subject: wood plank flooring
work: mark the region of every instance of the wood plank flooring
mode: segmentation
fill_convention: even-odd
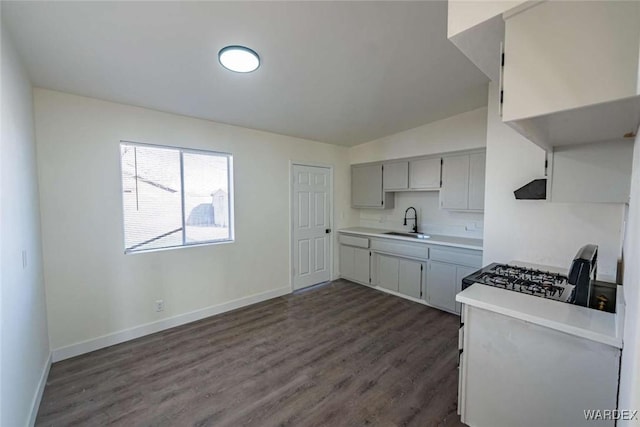
[[[104,425],[149,426],[462,426],[456,413],[457,393],[457,337],[459,317],[342,280],[311,290],[278,298],[53,364],[36,421],[37,426]]]

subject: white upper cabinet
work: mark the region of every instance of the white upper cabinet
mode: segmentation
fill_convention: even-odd
[[[442,209],[469,211],[480,211],[484,210],[485,177],[486,161],[486,152],[479,153],[463,154],[443,157],[442,170],[442,188],[440,194],[440,205]]]
[[[388,209],[394,208],[394,192],[418,191],[440,191],[441,208],[450,210],[473,211],[480,211],[484,210],[485,150],[474,149],[465,152],[447,153],[425,157],[418,157],[406,159],[396,159],[383,162],[351,165],[352,208]]]
[[[421,158],[406,160],[385,162],[383,165],[383,183],[384,191],[411,191],[438,190],[441,185],[441,157],[431,158]]]
[[[408,160],[400,162],[384,163],[383,176],[383,180],[384,190],[387,191],[404,190],[408,189],[409,164]]]
[[[382,209],[393,208],[394,202],[392,194],[388,195],[384,194],[383,189],[383,168],[382,164],[367,164],[363,165],[351,165],[351,198],[353,207]]]
[[[554,147],[575,144],[619,140],[635,133],[640,123],[640,83],[639,79],[640,49],[640,1],[580,1],[576,2],[546,1],[505,18],[504,62],[502,80],[502,120],[527,138],[549,151]]]
[[[382,206],[382,165],[364,165],[352,166],[352,205],[360,207],[378,207]]]
[[[439,189],[441,186],[441,157],[436,158],[432,158],[412,160],[409,163],[409,187],[412,189],[423,189],[427,190],[434,189]]]
[[[629,203],[634,141],[623,141],[616,142],[583,144],[564,147],[558,147],[554,150],[552,158],[551,191],[550,200],[554,202],[585,203]]]
[[[440,196],[441,208],[445,209],[462,210],[468,209],[469,181],[469,171],[470,159],[469,155],[461,155],[457,156],[443,157],[442,176],[443,185]]]
[[[505,19],[505,58],[503,74],[503,121],[512,121],[631,97],[639,94],[638,75],[640,36],[640,1],[583,1],[579,2],[547,1]]]
[[[632,138],[640,123],[640,1],[518,1],[448,0],[448,37],[472,62],[492,80],[501,85],[501,113],[503,121],[527,138],[549,152],[555,147]]]
[[[485,188],[486,155],[487,153],[481,153],[470,154],[469,171],[469,196],[468,208],[471,210],[484,210]]]

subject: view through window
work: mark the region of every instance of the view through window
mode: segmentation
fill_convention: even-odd
[[[124,220],[125,252],[131,252],[233,240],[231,211],[232,196],[229,183],[232,171],[232,158],[231,154],[150,145],[126,142],[121,142],[121,162]]]

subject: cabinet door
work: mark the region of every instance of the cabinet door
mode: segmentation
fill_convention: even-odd
[[[340,276],[347,279],[353,279],[355,274],[354,267],[355,269],[354,262],[355,248],[348,246],[340,245],[340,258],[339,260],[340,264],[339,266]]]
[[[399,259],[395,257],[377,254],[377,284],[380,286],[397,292],[399,289]]]
[[[461,266],[457,266],[456,271],[456,278],[455,295],[462,291],[462,279],[478,270],[478,268],[473,268]],[[461,313],[461,308],[462,304],[455,302],[455,312],[459,314]]]
[[[504,100],[503,109],[503,121],[523,119],[638,95],[638,63],[640,32],[640,3],[636,1],[550,1],[543,2],[505,20],[505,53],[503,79]]]
[[[460,209],[464,210],[468,209],[469,181],[469,167],[470,155],[462,155],[458,156],[443,157],[442,176],[442,189],[440,193],[440,198],[441,208],[446,209]]]
[[[399,292],[406,295],[416,298],[421,298],[422,294],[421,290],[422,284],[422,263],[416,261],[400,259],[399,264]]]
[[[382,183],[382,164],[352,166],[351,170],[352,174],[352,183],[351,192],[352,206],[357,207],[374,207],[379,208],[383,206]]]
[[[455,298],[456,288],[457,270],[456,265],[452,264],[443,263],[435,261],[429,261],[427,275],[427,302],[432,305],[454,312],[455,310]]]
[[[385,163],[383,170],[383,184],[384,190],[404,190],[408,188],[408,162],[391,163]]]
[[[409,186],[413,189],[435,189],[440,188],[441,178],[441,158],[432,158],[430,159],[411,160],[409,164]]]
[[[356,281],[367,284],[370,283],[370,251],[366,249],[355,248],[354,253],[354,270],[353,277]]]
[[[469,184],[468,209],[473,210],[484,210],[485,186],[486,154],[485,153],[470,154],[469,175]]]
[[[579,144],[556,148],[553,153],[551,181],[551,202],[588,203],[629,203],[629,198],[632,167],[634,140],[586,144]]]

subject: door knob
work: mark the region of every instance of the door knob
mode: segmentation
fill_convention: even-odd
[[[331,229],[329,228],[328,227],[325,231],[326,235],[327,234],[331,233]]]

